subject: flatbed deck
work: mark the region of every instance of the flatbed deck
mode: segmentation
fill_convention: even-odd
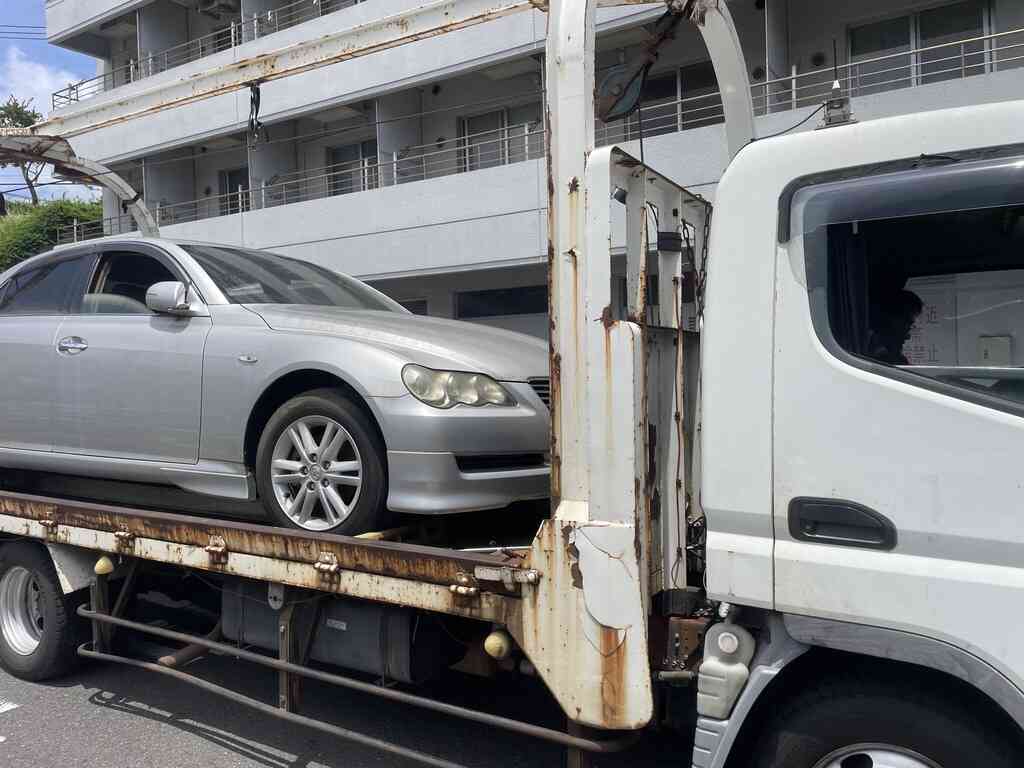
[[[0,535],[35,539],[46,544],[69,545],[95,551],[399,605],[509,625],[517,623],[522,584],[535,582],[540,575],[528,566],[528,551],[470,552],[411,543],[312,533],[257,524],[5,491],[0,492]]]

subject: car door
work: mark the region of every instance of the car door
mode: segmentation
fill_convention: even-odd
[[[210,317],[181,317],[154,313],[145,306],[146,290],[159,281],[186,281],[186,275],[170,256],[154,246],[106,247],[97,253],[85,290],[79,296],[58,330],[57,375],[59,394],[56,418],[62,426],[54,451],[98,456],[192,464],[198,461],[202,389],[203,351],[211,325]]]
[[[53,404],[57,395],[55,376],[57,331],[73,291],[80,283],[87,256],[79,251],[30,263],[0,286],[0,359],[2,366],[0,377],[0,447],[49,451],[53,443]]]

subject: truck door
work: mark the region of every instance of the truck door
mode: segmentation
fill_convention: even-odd
[[[57,357],[57,383],[60,393],[55,410],[61,422],[75,427],[62,432],[53,450],[69,453],[193,464],[198,460],[202,390],[203,350],[211,324],[210,317],[178,317],[154,314],[145,305],[146,290],[155,282],[183,280],[183,273],[170,257],[153,247],[135,249],[103,249],[98,256],[87,288],[71,312],[60,325],[57,342],[65,347]]]
[[[778,249],[774,382],[774,440],[775,600],[779,610],[907,630],[954,643],[980,656],[1020,684],[1024,675],[1024,646],[1007,633],[1008,619],[1024,602],[1024,478],[1021,470],[1024,436],[1024,163],[1016,157],[904,171],[806,187],[794,196],[789,240]]]

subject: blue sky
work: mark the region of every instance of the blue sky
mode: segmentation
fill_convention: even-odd
[[[38,111],[46,113],[49,108],[49,93],[41,89],[55,83],[60,87],[67,80],[78,80],[94,76],[96,71],[95,59],[54,46],[42,41],[34,41],[0,39],[0,97],[6,99],[9,93],[13,92],[21,98],[34,97]],[[45,25],[44,0],[0,0],[0,25]]]
[[[52,92],[73,82],[95,76],[97,63],[90,57],[65,50],[38,40],[10,40],[8,35],[0,31],[0,100],[6,100],[12,93],[20,99],[31,98],[36,109],[45,115],[50,111],[50,97]],[[44,0],[0,0],[0,25],[45,25]],[[84,189],[52,187],[39,190],[47,196],[60,196],[70,192],[69,196],[83,196]],[[0,189],[9,187],[10,182],[21,178],[17,169],[0,169]]]

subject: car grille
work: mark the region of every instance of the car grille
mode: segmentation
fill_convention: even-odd
[[[536,453],[475,455],[456,455],[456,462],[460,471],[465,473],[470,472],[504,471],[542,467],[548,464],[545,453]]]
[[[528,381],[531,387],[538,396],[549,409],[550,407],[550,378],[533,378]]]

